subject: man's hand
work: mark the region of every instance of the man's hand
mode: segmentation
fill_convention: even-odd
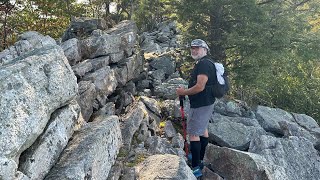
[[[187,94],[185,94],[185,89],[182,87],[180,87],[176,89],[176,92],[178,96],[182,96]]]

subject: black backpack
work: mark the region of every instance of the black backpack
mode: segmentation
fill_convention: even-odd
[[[210,60],[209,61],[215,66],[216,70],[216,77],[217,83],[213,84],[212,87],[212,93],[214,97],[218,98],[222,98],[229,90],[229,84],[228,75],[225,69],[221,63],[214,62]],[[219,77],[218,76],[223,79],[225,83],[224,84],[220,84],[218,80]],[[222,71],[220,71],[217,73],[218,70],[222,70],[221,69],[225,72],[222,73],[224,74],[218,73]]]

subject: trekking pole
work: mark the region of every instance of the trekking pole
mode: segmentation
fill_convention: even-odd
[[[179,96],[180,104],[181,117],[182,121],[183,132],[184,144],[184,150],[186,154],[187,159],[188,157],[188,146],[187,137],[186,126],[186,122],[184,114],[184,108],[183,101],[185,98],[185,96]]]

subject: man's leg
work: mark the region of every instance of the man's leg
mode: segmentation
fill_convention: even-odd
[[[208,136],[208,131],[206,128],[204,135],[202,136],[200,136],[201,149],[200,152],[200,161],[203,161],[205,153],[206,148],[208,144],[208,140],[209,134]]]
[[[201,146],[200,137],[198,136],[193,135],[189,135],[191,149],[192,157],[192,166],[193,168],[199,166],[200,164],[200,156]]]

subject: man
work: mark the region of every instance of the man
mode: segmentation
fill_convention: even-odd
[[[189,136],[191,153],[192,153],[192,164],[193,172],[196,177],[202,176],[201,169],[203,166],[202,162],[204,157],[206,147],[208,143],[208,126],[209,120],[212,114],[213,108],[213,104],[215,100],[211,92],[212,85],[217,81],[215,77],[216,70],[215,67],[207,55],[209,50],[209,48],[206,42],[200,39],[196,39],[191,42],[191,54],[192,58],[196,61],[190,77],[188,88],[189,89],[185,89],[181,87],[176,90],[177,95],[180,96],[188,95],[190,102],[190,111],[189,118],[187,122],[187,132]]]

